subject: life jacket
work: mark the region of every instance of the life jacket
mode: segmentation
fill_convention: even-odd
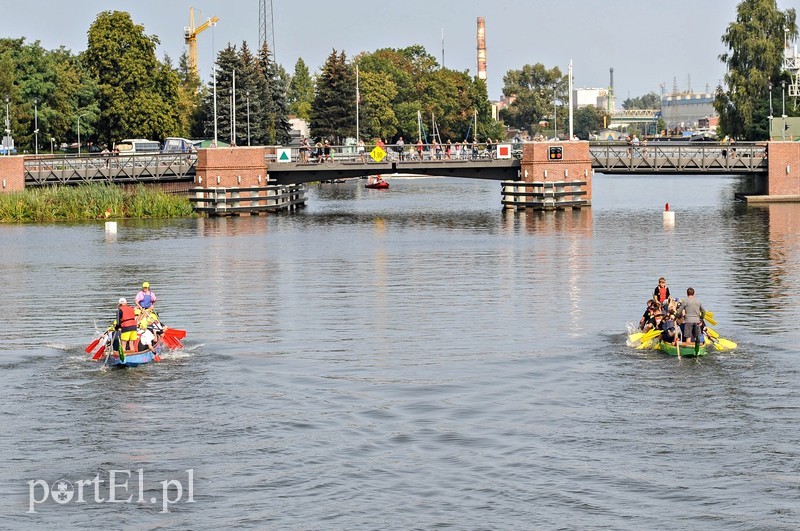
[[[657,288],[658,292],[658,302],[662,303],[667,297],[667,288],[665,285],[663,288],[660,286]]]
[[[142,308],[147,309],[151,307],[153,303],[152,299],[152,295],[149,291],[143,295],[143,299],[140,301],[140,305]]]
[[[131,331],[135,331],[137,328],[136,318],[134,310],[132,307],[125,305],[119,308],[122,315],[119,323],[122,331],[124,332]]]

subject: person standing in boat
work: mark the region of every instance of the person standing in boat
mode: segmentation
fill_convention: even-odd
[[[658,285],[654,288],[653,299],[660,304],[664,312],[668,312],[668,307],[670,296],[670,292],[664,277],[660,277],[658,281]]]
[[[133,350],[133,343],[138,337],[137,331],[138,327],[135,312],[133,308],[127,304],[127,300],[123,297],[118,300],[118,308],[115,329],[120,332],[119,343],[120,360],[124,362],[124,354]]]
[[[687,296],[686,300],[682,300],[678,307],[678,315],[684,315],[684,332],[683,336],[687,342],[695,342],[699,340],[701,331],[701,324],[705,317],[705,311],[701,301],[695,297],[695,291],[691,286],[687,290]]]
[[[136,307],[142,310],[153,310],[157,299],[155,294],[151,291],[149,282],[143,282],[142,288],[135,297],[135,301]]]

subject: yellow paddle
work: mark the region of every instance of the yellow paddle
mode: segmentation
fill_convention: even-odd
[[[710,328],[707,328],[708,335],[713,341],[717,349],[720,350],[719,346],[723,347],[723,349],[730,350],[736,349],[738,345],[734,342],[721,337],[717,332]]]
[[[719,323],[714,319],[714,313],[707,310],[704,314],[704,321],[714,326],[715,326]]]

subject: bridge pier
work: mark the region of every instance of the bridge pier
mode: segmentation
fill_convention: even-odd
[[[768,170],[765,191],[765,195],[747,195],[743,198],[749,203],[786,202],[800,202],[800,142],[770,141],[767,145]]]
[[[190,190],[190,198],[196,211],[214,215],[229,215],[256,214],[269,211],[294,209],[304,205],[306,201],[305,185],[269,185],[267,155],[275,155],[275,148],[259,146],[253,147],[211,148],[198,150],[196,172],[194,183],[196,187]]]
[[[502,182],[502,203],[505,208],[523,209],[528,208],[548,210],[555,209],[566,209],[587,207],[591,205],[591,193],[592,165],[588,142],[535,142],[523,144],[523,153],[521,162],[519,180]]]
[[[0,192],[11,192],[25,189],[25,177],[24,156],[0,156]]]

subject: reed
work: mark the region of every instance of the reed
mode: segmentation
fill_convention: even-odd
[[[158,189],[141,185],[125,189],[118,186],[103,184],[88,184],[76,186],[29,188],[22,191],[0,194],[0,222],[30,222],[78,221],[98,219],[193,217],[197,215],[194,211],[191,204],[185,196],[168,194]]]

